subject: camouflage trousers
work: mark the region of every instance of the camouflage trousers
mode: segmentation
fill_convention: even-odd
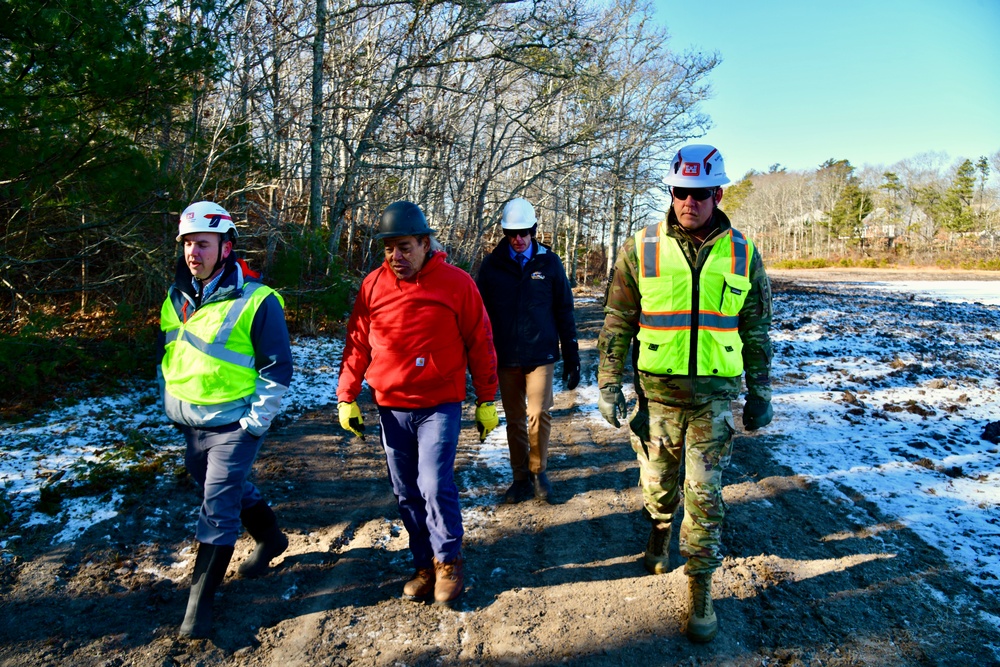
[[[692,575],[714,571],[721,563],[721,532],[725,509],[722,493],[722,476],[731,459],[733,434],[735,430],[730,400],[722,400],[695,407],[685,408],[672,407],[650,401],[646,411],[638,410],[630,421],[630,441],[640,464],[640,481],[645,511],[654,523],[670,523],[679,504],[682,469],[683,464],[683,484],[684,514],[679,537],[679,551],[687,560],[684,573]]]

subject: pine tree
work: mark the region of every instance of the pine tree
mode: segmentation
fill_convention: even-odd
[[[873,208],[873,199],[870,193],[862,187],[854,173],[855,169],[848,160],[835,160],[831,159],[822,164],[819,171],[826,173],[829,179],[835,182],[837,195],[832,209],[828,211],[829,218],[828,225],[832,234],[839,238],[858,238],[861,233],[862,221]]]
[[[985,215],[982,209],[985,201],[985,186],[990,174],[990,167],[989,162],[986,156],[981,156],[976,164],[976,170],[979,174],[978,187],[980,211],[978,215],[981,217]]]
[[[740,180],[735,183],[724,188],[724,201],[722,207],[730,216],[740,209],[743,204],[752,193],[754,189],[752,178],[757,172],[751,170]]]
[[[150,0],[7,0],[0,8],[0,155],[0,246],[7,257],[5,283],[19,302],[27,301],[25,294],[41,297],[79,290],[84,305],[88,289],[124,281],[120,261],[149,262],[137,245],[162,245],[163,219],[147,215],[169,187],[169,171],[160,164],[170,150],[165,141],[173,109],[192,95],[193,81],[211,75],[215,66],[214,45],[218,42],[190,23],[173,19]]]
[[[976,222],[972,207],[976,181],[975,169],[971,161],[967,159],[960,164],[950,187],[946,190],[938,208],[942,221],[943,226],[950,231],[958,233],[973,231]]]

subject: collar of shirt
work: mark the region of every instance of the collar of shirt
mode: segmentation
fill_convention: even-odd
[[[532,258],[533,255],[534,245],[532,241],[523,253],[521,253],[525,258],[525,263]],[[511,245],[509,248],[509,253],[512,260],[517,261],[517,253]]]
[[[202,303],[207,299],[210,294],[214,292],[222,278],[224,271],[220,271],[215,277],[203,285],[197,278],[192,277],[192,284],[196,295]]]

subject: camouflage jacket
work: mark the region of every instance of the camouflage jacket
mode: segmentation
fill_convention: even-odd
[[[621,247],[608,284],[605,299],[605,321],[598,340],[599,351],[598,384],[600,388],[621,383],[630,346],[638,333],[641,304],[637,281],[638,261],[634,234]],[[739,332],[743,345],[743,359],[748,395],[770,401],[771,393],[769,372],[773,353],[768,331],[772,320],[772,304],[770,284],[759,252],[755,247],[750,266],[751,289],[739,315]],[[646,399],[673,406],[684,407],[699,405],[718,399],[735,399],[740,394],[741,378],[708,376],[660,375],[637,371],[636,389],[641,401]],[[702,267],[716,241],[732,227],[729,218],[718,209],[711,223],[715,228],[701,245],[680,226],[671,208],[667,218],[667,235],[678,240],[692,267]],[[633,346],[633,369],[638,350]]]

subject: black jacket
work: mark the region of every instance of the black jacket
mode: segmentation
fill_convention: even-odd
[[[523,269],[510,255],[510,245],[505,237],[484,261],[479,271],[477,283],[491,321],[498,364],[502,367],[529,367],[553,363],[559,359],[560,343],[566,363],[579,364],[579,356],[573,308],[573,297],[561,260],[549,247],[532,240],[534,253]]]

